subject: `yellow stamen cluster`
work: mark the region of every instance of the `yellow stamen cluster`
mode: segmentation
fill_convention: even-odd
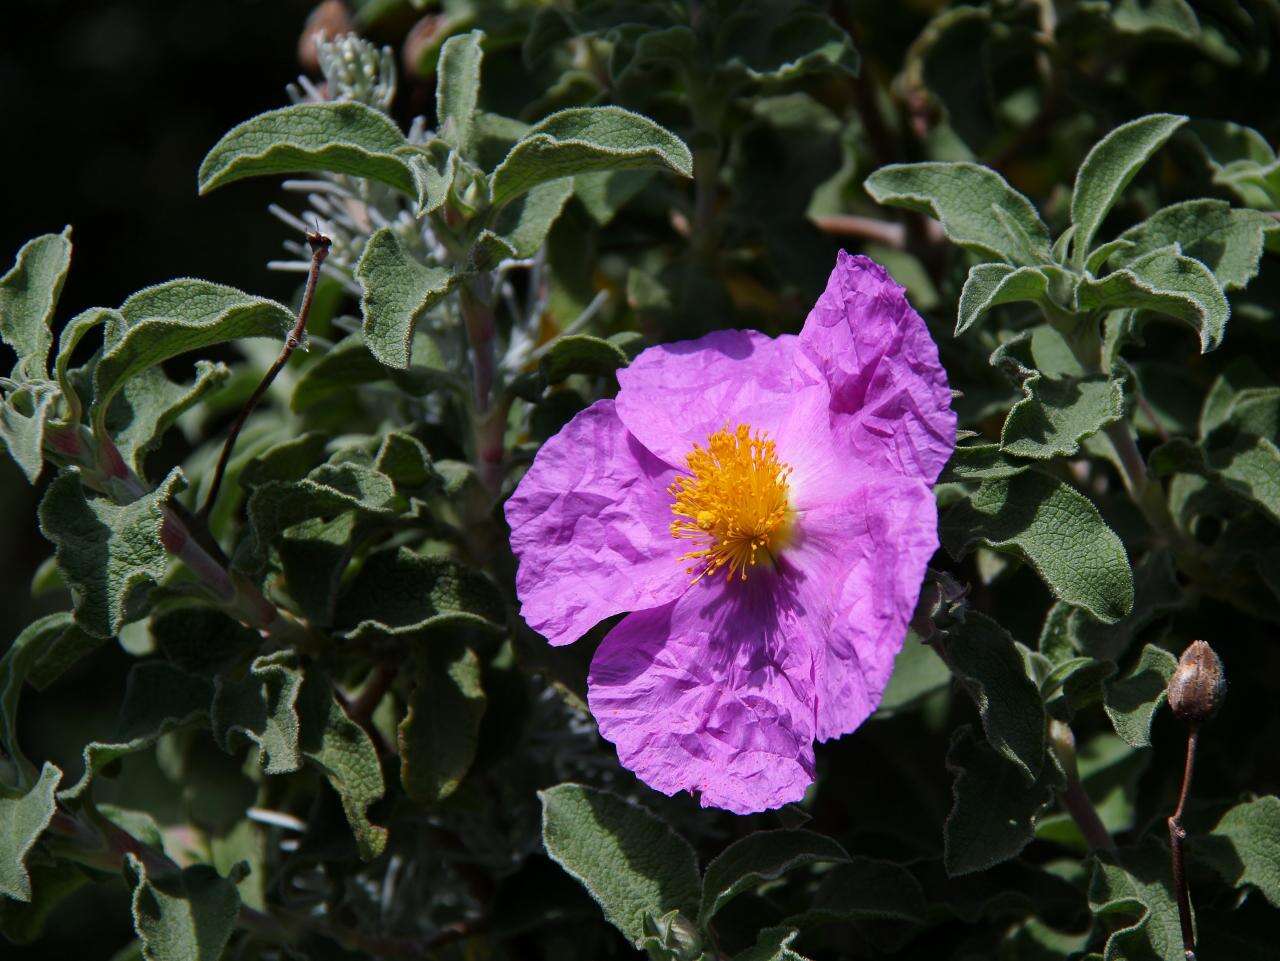
[[[670,529],[674,537],[702,542],[701,547],[683,555],[681,559],[694,561],[687,572],[696,574],[695,581],[725,568],[729,579],[746,580],[748,568],[756,564],[761,551],[768,558],[788,540],[791,526],[788,478],[792,470],[778,459],[774,442],[759,432],[753,437],[747,424],[731,430],[727,427],[710,435],[705,446],[695,446],[687,458],[689,476],[678,476],[668,489],[674,499]]]

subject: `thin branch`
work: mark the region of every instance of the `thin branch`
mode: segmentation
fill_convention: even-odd
[[[832,214],[812,217],[813,222],[822,232],[838,236],[864,239],[897,249],[904,249],[906,236],[905,227],[900,223],[894,223],[863,216],[842,214]]]
[[[1097,812],[1096,808],[1082,785],[1078,769],[1074,734],[1068,725],[1054,718],[1049,725],[1050,745],[1065,774],[1066,785],[1059,794],[1063,807],[1076,824],[1091,851],[1115,851],[1115,843]]]
[[[1187,961],[1196,961],[1194,928],[1192,921],[1189,887],[1186,876],[1184,860],[1184,845],[1187,835],[1181,821],[1188,798],[1193,775],[1195,758],[1198,743],[1199,725],[1194,723],[1189,726],[1187,749],[1182,782],[1177,806],[1173,814],[1168,820],[1173,878],[1176,893],[1184,952]]]
[[[287,337],[280,354],[241,409],[225,441],[208,494],[198,516],[203,520],[207,520],[219,492],[229,460],[239,434],[249,416],[259,403],[274,380],[288,361],[304,335],[308,316],[313,300],[321,268],[331,246],[331,239],[316,231],[309,231],[306,237],[312,251],[312,260],[302,303],[294,326]]]

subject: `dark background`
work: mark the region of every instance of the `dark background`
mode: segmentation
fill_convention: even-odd
[[[196,275],[288,301],[297,278],[266,271],[265,262],[278,255],[285,230],[267,213],[267,204],[279,196],[276,183],[250,181],[202,199],[196,195],[196,171],[204,154],[228,128],[252,115],[288,102],[283,86],[299,74],[295,46],[310,3],[298,0],[9,0],[0,6],[0,257],[7,271],[17,250],[28,238],[72,224],[75,251],[54,326],[92,305],[115,306],[136,290],[174,277]],[[66,605],[61,597],[32,602],[27,588],[35,568],[52,551],[35,526],[38,495],[6,455],[0,458],[0,650],[35,616]],[[92,885],[61,909],[36,947],[0,947],[5,961],[109,958],[132,940],[125,886]],[[51,754],[76,753],[85,725],[109,724],[122,692],[115,687],[126,671],[103,660],[99,671],[68,677],[56,701],[80,707],[75,724],[59,724],[52,700],[31,696],[23,714],[42,721]]]

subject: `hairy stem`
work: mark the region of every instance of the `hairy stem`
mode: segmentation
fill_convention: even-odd
[[[1059,792],[1063,807],[1076,824],[1091,851],[1114,851],[1115,843],[1102,821],[1093,803],[1084,789],[1079,776],[1074,735],[1069,726],[1055,719],[1050,722],[1049,730],[1051,746],[1065,774],[1066,786]]]
[[[493,397],[496,364],[495,351],[496,326],[492,305],[475,289],[477,281],[463,285],[460,301],[466,333],[473,360],[474,384],[472,425],[473,455],[476,468],[485,487],[492,493],[500,487],[505,451],[504,441],[506,412],[502,405],[494,406]],[[478,282],[488,287],[488,278],[486,274]]]
[[[1177,900],[1184,952],[1187,961],[1196,961],[1194,928],[1192,921],[1189,887],[1186,876],[1184,858],[1184,845],[1187,835],[1181,821],[1188,798],[1194,770],[1195,757],[1198,744],[1199,725],[1192,723],[1189,729],[1186,755],[1182,782],[1178,802],[1174,813],[1168,819],[1173,877]]]
[[[280,354],[241,409],[229,432],[217,464],[208,494],[198,516],[203,519],[207,519],[217,498],[229,460],[239,434],[247,420],[300,343],[305,332],[308,315],[312,304],[321,268],[331,246],[330,238],[317,232],[307,233],[307,239],[312,251],[312,260],[301,305],[296,322],[286,339]]]

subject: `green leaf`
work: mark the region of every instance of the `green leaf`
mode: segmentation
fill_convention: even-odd
[[[1275,209],[1280,198],[1280,164],[1272,147],[1257,130],[1228,121],[1194,120],[1191,125],[1213,173],[1213,182],[1230,190],[1247,206],[1265,211]]]
[[[72,249],[69,226],[60,234],[44,234],[29,241],[19,250],[13,267],[0,278],[0,338],[16,352],[17,362],[10,376],[19,382],[48,377],[48,356],[52,341],[51,325],[55,308],[69,267]]]
[[[150,872],[136,854],[127,853],[124,873],[131,890],[131,905],[134,928],[142,944],[142,957],[147,961],[219,961],[233,932],[240,909],[240,899],[235,886],[242,873],[234,869],[230,878],[223,878],[209,865],[197,864],[180,871]]]
[[[617,369],[627,366],[629,360],[625,352],[616,345],[607,340],[589,335],[567,335],[554,340],[540,361],[540,370],[547,384],[557,384],[574,374],[605,376],[612,375]]]
[[[1077,173],[1071,201],[1071,222],[1075,229],[1072,244],[1072,262],[1077,270],[1082,269],[1097,231],[1122,192],[1159,147],[1186,121],[1186,117],[1167,114],[1152,114],[1117,127],[1093,147],[1085,158]]]
[[[234,127],[218,141],[201,163],[198,180],[201,195],[230,182],[257,176],[317,172],[344,174],[379,181],[412,197],[419,197],[419,190],[408,160],[400,152],[408,143],[393,121],[376,109],[354,101],[302,103],[260,114]]]
[[[989,168],[966,162],[932,162],[913,164],[893,164],[879,168],[866,179],[864,186],[873,199],[880,203],[925,213],[940,221],[945,236],[952,242],[988,258],[1003,260],[1013,264],[1026,263],[1022,241],[1011,236],[993,212],[998,208],[1031,239],[1037,250],[1044,248],[1042,261],[1047,261],[1048,231],[1032,203]]]
[[[56,790],[62,775],[61,769],[46,761],[38,779],[26,794],[10,797],[0,788],[0,896],[28,903],[32,901],[33,889],[25,861],[31,849],[52,820],[56,806]]]
[[[1033,267],[1019,267],[998,263],[983,263],[970,268],[959,301],[955,336],[959,336],[972,327],[982,316],[995,307],[1011,303],[1026,302],[1044,304],[1049,302],[1049,278],[1042,269]]]
[[[732,961],[808,961],[803,957],[788,947],[799,935],[799,931],[793,928],[783,927],[766,928],[758,932],[756,945],[734,956]]]
[[[871,920],[893,920],[919,924],[925,921],[927,914],[926,902],[920,884],[906,868],[890,862],[855,855],[847,864],[839,865],[825,875],[809,909],[802,915],[788,919],[787,923],[801,927],[824,923],[848,923]]]
[[[441,137],[455,149],[466,154],[470,146],[473,121],[479,96],[481,66],[483,55],[481,45],[486,35],[480,30],[473,30],[468,33],[451,36],[442,45],[436,72],[436,101],[438,129]]]
[[[457,286],[463,276],[445,267],[425,265],[405,251],[391,227],[383,227],[371,237],[356,267],[356,276],[362,287],[361,303],[364,342],[376,359],[386,366],[402,370],[407,369],[411,362],[414,331],[421,318]]]
[[[22,751],[16,728],[19,702],[29,673],[50,644],[73,623],[70,613],[54,613],[38,619],[27,626],[14,640],[0,660],[0,750],[14,764],[16,780],[12,786],[20,794],[35,784],[36,769]],[[0,794],[5,791],[6,785],[0,781]]]
[[[473,258],[480,266],[489,266],[507,258],[525,258],[533,255],[541,248],[551,228],[574,190],[574,180],[568,177],[539,184],[504,207],[497,215],[493,229],[484,231],[478,241]]]
[[[40,530],[55,544],[57,560],[72,591],[76,621],[86,632],[102,637],[116,636],[126,621],[137,618],[151,586],[163,578],[167,569],[167,557],[161,538],[167,502],[186,486],[181,471],[175,468],[157,489],[124,506],[104,498],[87,494],[76,471],[63,472],[49,487],[39,507]]]
[[[406,713],[398,728],[402,780],[408,796],[419,804],[434,805],[451,795],[471,767],[478,746],[480,726],[486,707],[486,696],[481,684],[481,666],[475,652],[453,639],[441,639],[415,648],[413,663],[413,686]]]
[[[296,654],[292,651],[278,651],[254,660],[247,674],[241,679],[216,678],[211,711],[211,726],[215,739],[227,753],[234,753],[233,734],[242,734],[258,746],[258,761],[267,775],[296,771],[301,764],[300,743],[301,730],[297,712],[297,702],[302,689],[303,677]]]
[[[1187,201],[1166,207],[1121,235],[1120,240],[1133,244],[1120,255],[1111,258],[1116,265],[1122,267],[1150,252],[1176,244],[1183,254],[1201,261],[1209,269],[1224,290],[1243,290],[1257,274],[1267,234],[1280,228],[1276,221],[1260,211],[1233,208],[1223,200],[1200,199]]]
[[[861,62],[847,31],[825,14],[799,2],[780,3],[769,0],[749,0],[734,5],[717,33],[716,55],[723,65],[739,69],[753,80],[781,83],[811,74],[831,72],[837,75],[857,76]],[[685,36],[693,37],[688,28],[672,28],[666,34],[682,29],[686,32],[672,54],[686,54],[682,62],[687,66],[701,51],[689,49]]]
[[[1230,306],[1218,282],[1208,268],[1198,260],[1182,255],[1175,246],[1152,251],[1098,280],[1085,276],[1077,287],[1077,309],[1082,311],[1133,308],[1168,315],[1186,323],[1198,333],[1202,353],[1217,348],[1223,339],[1230,314]]]
[[[181,415],[222,387],[230,377],[230,370],[225,364],[199,360],[195,365],[196,375],[190,384],[173,383],[157,366],[144,370],[125,383],[113,402],[106,418],[106,426],[120,453],[139,475],[143,476],[146,456],[159,445],[165,433]]]
[[[483,574],[452,560],[419,556],[406,548],[381,551],[368,558],[339,601],[336,623],[347,626],[344,637],[354,643],[388,642],[393,643],[430,638],[440,632],[455,632],[469,628],[495,635],[506,628],[506,608],[495,585]]]
[[[957,481],[972,480],[976,481],[1006,479],[1030,469],[1031,463],[1017,461],[1002,450],[999,444],[970,444],[957,446],[946,468],[946,472],[949,478]]]
[[[954,802],[944,827],[944,863],[948,874],[953,877],[983,870],[1014,857],[1032,840],[1036,815],[1051,800],[1051,791],[1040,782],[1028,783],[1024,771],[998,754],[983,741],[974,736],[971,728],[963,726],[953,736],[946,762],[947,769],[955,775],[952,791]]]
[[[716,913],[740,893],[757,887],[764,882],[775,880],[798,868],[815,863],[848,862],[849,856],[842,846],[830,838],[804,830],[776,830],[756,832],[730,845],[708,864],[703,884],[698,920],[699,926],[705,926]]]
[[[240,338],[261,337],[283,338],[291,329],[295,319],[288,307],[274,301],[253,296],[231,287],[194,279],[179,279],[143,290],[129,298],[119,310],[126,324],[117,339],[110,341],[94,371],[94,424],[100,435],[113,400],[129,380],[144,371],[180,354]]]
[[[434,137],[424,144],[412,144],[398,152],[400,156],[408,164],[416,186],[420,216],[438,211],[447,201],[459,168],[458,153],[443,140]]]
[[[615,106],[572,108],[553,114],[531,128],[515,145],[494,172],[490,183],[493,206],[502,206],[540,183],[564,177],[604,170],[635,169],[669,169],[685,177],[692,177],[692,155],[679,137],[645,117]]]
[[[55,409],[60,393],[51,381],[28,381],[6,395],[0,403],[0,437],[15,462],[33,485],[38,480],[43,470],[45,433],[46,424]]]
[[[1057,598],[1083,608],[1110,625],[1132,610],[1134,595],[1133,577],[1122,541],[1106,524],[1088,499],[1058,480],[1037,472],[1028,472],[1005,479],[984,481],[970,497],[955,504],[943,517],[939,534],[949,553],[960,559],[977,542],[1027,559]]]
[[[344,513],[330,520],[309,519],[285,531],[276,545],[288,592],[314,624],[329,625],[333,621],[341,579],[356,549],[367,532],[368,525],[354,513]]]
[[[1203,856],[1235,887],[1250,886],[1256,888],[1273,908],[1280,908],[1280,798],[1270,795],[1236,805],[1225,813],[1208,837],[1194,840],[1192,850],[1204,847]]]
[[[612,794],[577,784],[563,784],[538,792],[543,807],[542,838],[548,855],[583,885],[603,909],[605,917],[634,944],[644,936],[645,916],[659,917],[672,909],[694,918],[698,906],[700,886],[695,854],[689,844],[655,815]]]
[[[150,660],[137,663],[130,672],[114,736],[111,741],[93,741],[83,748],[84,770],[79,782],[59,794],[63,800],[73,800],[80,797],[101,770],[119,758],[151,747],[164,735],[177,729],[206,722],[214,690],[207,679],[186,673],[164,661]]]
[[[1103,957],[1107,961],[1184,961],[1178,912],[1173,893],[1169,852],[1159,841],[1150,837],[1139,847],[1123,849],[1113,858],[1100,854],[1095,864],[1088,895],[1091,908],[1109,932]]]
[[[122,330],[125,326],[125,321],[118,311],[102,308],[92,308],[79,314],[67,323],[60,333],[54,368],[55,376],[69,411],[68,423],[79,423],[83,409],[82,400],[78,394],[75,381],[70,372],[72,356],[83,337],[99,326],[106,325],[115,330]]]
[[[358,331],[345,338],[302,370],[289,405],[296,413],[304,413],[322,405],[331,406],[333,401],[351,394],[352,387],[382,381],[391,381],[408,395],[421,396],[444,387],[457,387],[460,381],[448,371],[435,343],[426,333],[414,335],[411,352],[414,365],[403,371],[390,368],[377,361],[365,344],[363,333]]]
[[[90,634],[72,622],[67,614],[68,626],[54,637],[44,649],[30,671],[27,681],[38,690],[44,691],[60,678],[65,672],[85,657],[99,649],[108,639]]]
[[[583,206],[599,226],[607,226],[622,208],[648,185],[654,175],[652,171],[642,170],[617,170],[581,174],[572,178],[573,195]]]
[[[1129,674],[1105,684],[1104,706],[1115,730],[1127,743],[1135,747],[1149,746],[1151,725],[1155,713],[1164,702],[1168,683],[1177,664],[1177,658],[1165,650],[1149,644],[1144,647],[1138,662]]]
[[[298,703],[300,723],[300,743],[304,757],[322,771],[338,795],[354,836],[361,859],[372,860],[385,849],[388,834],[387,829],[370,822],[367,808],[382,798],[385,790],[383,776],[376,748],[363,728],[349,717],[337,699],[330,682],[317,668],[307,672]]]
[[[988,741],[993,748],[1020,769],[1028,780],[1033,781],[1039,776],[1044,758],[1046,717],[1039,690],[1027,675],[1012,638],[997,622],[979,612],[968,612],[963,621],[948,630],[945,644],[953,669],[977,704]]]
[[[1135,749],[1113,734],[1106,732],[1095,736],[1077,747],[1078,770],[1082,787],[1092,802],[1107,832],[1114,835],[1134,828],[1139,781],[1148,767],[1150,752]],[[1084,856],[1090,849],[1077,824],[1064,810],[1040,818],[1036,828],[1036,838],[1059,844]]]

